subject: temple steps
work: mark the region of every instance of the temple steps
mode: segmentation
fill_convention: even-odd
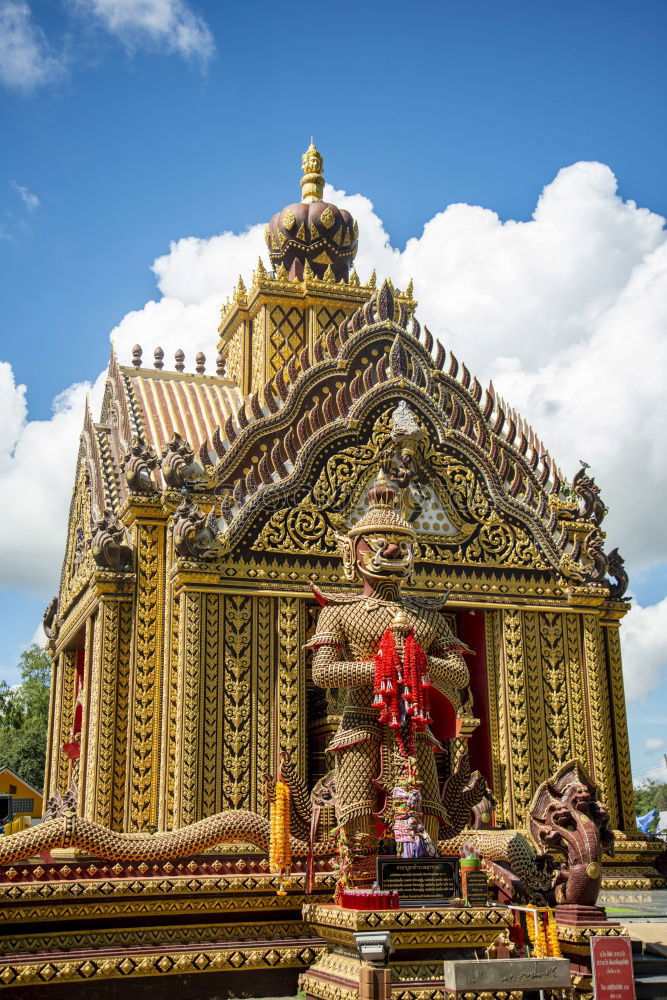
[[[667,956],[664,948],[655,947],[649,943],[633,940],[633,965],[635,980],[636,1000],[667,1000]]]

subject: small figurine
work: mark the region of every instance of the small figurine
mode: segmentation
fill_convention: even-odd
[[[511,940],[510,935],[507,929],[503,929],[494,939],[489,947],[485,951],[486,959],[507,959],[513,957],[512,954],[516,947],[515,943]]]

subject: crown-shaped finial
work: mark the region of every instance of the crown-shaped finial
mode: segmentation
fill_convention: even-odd
[[[324,187],[323,166],[323,159],[312,139],[309,147],[302,157],[302,170],[304,175],[300,182],[302,190],[302,202],[310,203],[322,200]]]
[[[368,491],[368,499],[370,504],[374,506],[379,505],[394,508],[395,492],[394,486],[391,482],[383,469],[381,467],[374,484]]]

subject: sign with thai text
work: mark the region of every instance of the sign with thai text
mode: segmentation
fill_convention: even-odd
[[[486,906],[488,901],[489,893],[487,876],[485,872],[467,872],[462,881],[464,897],[471,906]]]
[[[444,902],[459,896],[459,861],[458,857],[414,858],[385,857],[379,856],[377,862],[377,878],[380,889],[398,892],[401,905],[436,903]]]
[[[590,938],[594,994],[595,1000],[636,1000],[631,942],[629,937],[616,937],[594,936]]]

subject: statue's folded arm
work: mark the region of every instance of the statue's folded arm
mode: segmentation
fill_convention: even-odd
[[[326,688],[365,687],[373,684],[374,674],[374,661],[365,661],[343,660],[337,658],[341,655],[341,648],[337,645],[318,645],[313,660],[313,680],[316,685]]]

